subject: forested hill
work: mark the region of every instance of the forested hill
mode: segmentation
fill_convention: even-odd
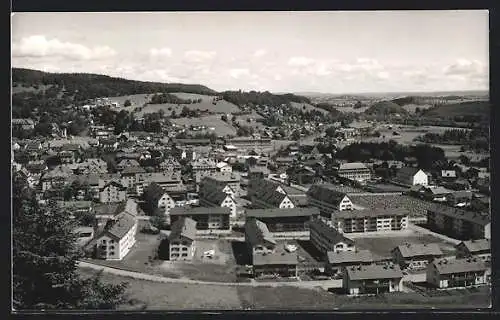
[[[283,104],[290,104],[291,102],[302,103],[306,103],[310,104],[312,102],[306,97],[300,96],[292,94],[273,94],[267,91],[263,92],[252,91],[248,92],[238,91],[226,91],[221,93],[223,99],[236,105],[240,106],[253,104],[254,105],[260,105],[277,106]]]
[[[194,84],[162,83],[138,81],[95,74],[79,73],[51,73],[28,69],[16,68],[12,68],[12,80],[13,86],[17,86],[30,87],[43,85],[45,86],[58,87],[66,93],[75,95],[75,100],[81,100],[92,99],[98,97],[103,97],[129,95],[135,94],[165,92],[181,92],[210,95],[216,95],[217,92],[205,86]]]

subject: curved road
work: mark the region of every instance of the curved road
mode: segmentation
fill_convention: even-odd
[[[101,271],[112,274],[142,280],[146,280],[155,282],[168,283],[196,284],[205,285],[232,286],[259,286],[268,287],[291,286],[311,289],[317,287],[325,287],[328,283],[328,287],[337,287],[342,286],[342,280],[307,281],[285,282],[275,282],[271,281],[267,282],[222,282],[204,281],[188,279],[183,279],[171,278],[136,272],[124,270],[117,268],[104,266],[82,261],[78,261],[78,266],[84,268],[88,268]]]

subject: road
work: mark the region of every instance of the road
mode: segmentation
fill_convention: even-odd
[[[188,279],[171,278],[136,272],[129,271],[95,264],[83,261],[79,261],[77,267],[93,269],[120,276],[149,281],[164,283],[177,283],[190,284],[207,285],[230,286],[270,287],[289,286],[312,289],[319,287],[342,287],[342,280],[332,280],[310,281],[282,282],[271,281],[261,282],[251,281],[253,282],[223,282],[203,281]]]

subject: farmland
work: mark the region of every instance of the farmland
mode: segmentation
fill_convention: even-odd
[[[206,126],[209,130],[213,130],[209,128],[214,128],[213,132],[220,136],[231,135],[236,135],[236,129],[230,124],[226,122],[222,121],[220,115],[209,115],[211,116],[206,116],[198,118],[178,118],[170,120],[175,124],[182,127],[197,126]]]

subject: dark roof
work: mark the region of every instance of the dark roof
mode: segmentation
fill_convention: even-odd
[[[276,208],[256,209],[252,209],[246,210],[246,218],[263,218],[286,217],[296,217],[309,216],[307,217],[319,215],[319,209],[315,207],[309,207],[307,208],[300,208],[282,209]]]
[[[490,251],[491,249],[491,241],[488,239],[481,239],[477,240],[474,240],[464,241],[458,244],[457,246],[463,245],[471,254],[478,252]]]
[[[486,215],[482,215],[478,213],[458,208],[450,207],[445,205],[439,204],[434,204],[433,208],[427,211],[439,213],[451,217],[468,221],[478,225],[485,226],[491,222],[490,216]]]
[[[372,265],[360,266],[355,266],[346,268],[348,277],[351,280],[380,279],[389,279],[402,278],[403,274],[399,266],[400,265],[386,265],[370,264]]]
[[[119,239],[123,238],[129,231],[134,225],[137,221],[134,216],[126,212],[123,212],[116,216],[114,221],[110,221],[110,224],[105,232]]]
[[[403,258],[407,258],[423,256],[440,256],[444,254],[439,247],[439,245],[435,243],[425,244],[411,244],[407,243],[409,244],[400,245],[393,250],[399,250]]]
[[[354,241],[344,236],[334,228],[331,227],[322,221],[318,219],[314,219],[308,223],[311,231],[313,230],[320,234],[325,239],[330,243],[337,244],[335,243],[343,242],[347,244],[354,244]]]
[[[232,197],[228,194],[227,194],[220,189],[212,189],[211,191],[204,193],[202,199],[206,200],[217,205],[221,205],[227,197]]]
[[[343,264],[347,263],[349,264],[366,263],[370,263],[374,261],[374,258],[372,254],[369,250],[358,250],[354,251],[349,251],[335,252],[331,251],[327,252],[328,263],[333,264]]]
[[[265,254],[261,253],[254,253],[252,256],[252,263],[254,266],[273,265],[295,265],[298,263],[297,254],[288,252],[284,250],[278,250],[275,252]]]
[[[435,266],[439,274],[448,274],[468,272],[483,271],[488,268],[486,262],[480,259],[472,258],[473,259],[469,258],[465,259],[437,259],[432,262]]]
[[[335,205],[339,205],[340,203],[347,195],[346,193],[337,191],[334,185],[326,184],[316,184],[311,186],[307,192],[307,195],[312,198]]]
[[[118,166],[123,167],[125,167],[125,169],[129,167],[139,167],[139,162],[137,160],[133,159],[122,159],[118,164]]]
[[[180,215],[178,216],[189,215],[204,215],[215,214],[224,215],[228,215],[232,214],[230,208],[224,207],[190,207],[187,206],[183,207],[177,207],[173,208],[169,211],[171,216],[175,216]]]
[[[140,182],[153,182],[160,183],[177,182],[181,183],[181,178],[179,174],[175,172],[158,172],[154,173],[140,173],[136,174],[136,179]]]
[[[146,172],[145,169],[139,166],[127,166],[122,170],[122,174],[133,174],[144,173]],[[124,161],[126,160],[122,160],[122,162]]]
[[[269,231],[266,224],[256,219],[248,219],[245,224],[245,241],[249,243],[250,245],[254,246],[260,244],[264,242],[269,242],[273,244],[277,244],[276,243],[275,239]]]
[[[158,202],[159,200],[166,192],[163,188],[156,183],[152,181],[144,190],[143,196],[146,201],[151,202]]]
[[[102,191],[108,187],[111,186],[115,186],[117,188],[121,191],[128,189],[124,186],[120,182],[112,180],[114,181],[110,181],[100,188],[100,191]]]
[[[254,195],[254,197],[262,201],[277,207],[288,197],[289,200],[293,202],[292,199],[287,196],[287,194],[282,193],[278,191],[267,192],[264,190],[258,190]]]
[[[196,221],[195,221],[188,217],[182,217],[182,218],[175,221],[171,227],[171,232],[168,237],[169,241],[171,241],[180,237],[181,236],[185,237],[189,239],[194,240],[196,236]]]

